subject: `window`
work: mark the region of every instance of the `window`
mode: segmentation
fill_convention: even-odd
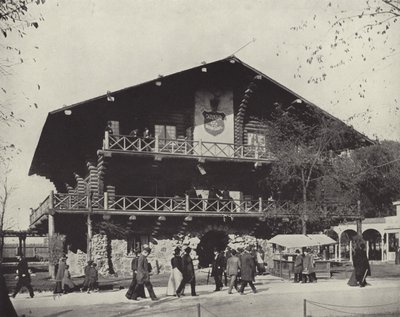
[[[250,145],[255,146],[259,146],[264,148],[266,144],[266,139],[265,134],[252,132],[250,134],[250,132],[248,133],[247,144]]]
[[[176,126],[164,125],[155,125],[155,130],[154,128],[155,133],[155,137],[156,136],[160,139],[160,143],[165,143],[164,139],[171,140],[175,140],[176,138]]]

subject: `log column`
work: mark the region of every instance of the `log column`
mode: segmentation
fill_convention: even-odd
[[[52,191],[50,192],[49,201],[48,224],[48,233],[49,253],[50,253],[51,240],[54,238],[55,234],[55,229],[54,208],[54,192]],[[54,279],[55,277],[55,266],[52,262],[50,258],[49,260],[49,267],[48,265],[49,272],[49,276]]]

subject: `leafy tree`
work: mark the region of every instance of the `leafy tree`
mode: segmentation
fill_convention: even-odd
[[[369,147],[357,149],[352,156],[353,160],[359,165],[360,173],[353,178],[359,190],[363,209],[366,217],[376,217],[387,216],[393,214],[394,208],[392,202],[400,198],[400,143],[393,141],[383,141],[382,143]]]
[[[272,189],[272,194],[276,200],[287,200],[301,204],[301,230],[303,234],[307,233],[307,221],[316,215],[315,211],[320,209],[320,205],[316,204],[316,189],[318,184],[327,180],[327,176],[332,170],[332,160],[333,152],[337,152],[355,145],[357,141],[351,129],[343,123],[311,110],[306,104],[299,103],[295,105],[284,106],[277,104],[268,121],[270,127],[268,147],[277,159],[272,165],[269,177],[265,181],[267,186]]]

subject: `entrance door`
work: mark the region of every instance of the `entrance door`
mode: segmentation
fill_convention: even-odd
[[[196,251],[198,255],[199,262],[199,266],[204,268],[205,267],[209,267],[210,264],[212,264],[214,257],[214,248],[219,250],[224,251],[229,241],[228,235],[222,231],[209,231],[202,237]]]

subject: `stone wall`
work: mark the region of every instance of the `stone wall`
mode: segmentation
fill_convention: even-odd
[[[105,276],[112,274],[119,276],[132,276],[131,268],[132,254],[127,254],[127,240],[108,240],[106,235],[97,234],[92,237],[92,258],[97,263],[99,274]],[[151,252],[148,259],[153,269],[153,274],[170,272],[171,267],[170,261],[176,247],[180,247],[182,251],[188,246],[192,248],[191,256],[195,267],[198,265],[198,257],[195,250],[200,241],[199,236],[187,235],[181,235],[171,239],[165,239],[155,240],[155,243],[150,243]],[[247,235],[228,234],[229,239],[228,246],[233,249],[245,248],[249,245],[260,245],[266,253],[265,260],[271,268],[272,265],[272,248],[267,244],[267,240],[257,239],[253,236]],[[76,253],[69,251],[67,263],[70,264],[71,275],[82,275],[84,266],[86,265],[86,254],[79,249]]]

